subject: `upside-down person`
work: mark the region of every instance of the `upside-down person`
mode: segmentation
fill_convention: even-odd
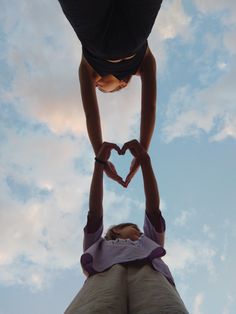
[[[155,59],[148,45],[147,39],[151,31],[157,15],[161,6],[162,0],[104,0],[100,1],[90,0],[59,0],[64,13],[77,35],[82,45],[82,57],[79,69],[79,75],[82,100],[86,118],[88,134],[96,156],[103,142],[99,108],[97,100],[96,89],[106,93],[114,92],[127,87],[133,75],[139,76],[142,84],[141,107],[140,142],[145,149],[148,150],[155,125],[156,105],[156,64]],[[125,181],[118,175],[114,166],[111,162],[107,163],[105,169],[106,174],[111,178],[117,181],[124,186],[127,186],[139,167],[138,161],[134,158],[131,164],[130,171]]]

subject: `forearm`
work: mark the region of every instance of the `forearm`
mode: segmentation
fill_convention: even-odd
[[[100,119],[99,112],[98,108],[95,109],[94,112],[88,115],[87,113],[86,118],[86,123],[87,127],[88,135],[94,151],[95,156],[97,155],[100,148],[103,142],[102,139],[102,133]]]
[[[90,69],[88,67],[85,62],[81,62],[79,70],[79,76],[81,92],[82,101],[85,114],[86,118],[86,122],[88,134],[91,143],[96,156],[102,144],[102,132],[100,120],[100,116],[98,104],[96,94],[95,87],[93,81],[93,76]]]
[[[153,214],[151,213],[158,211],[159,213],[160,200],[158,187],[154,172],[153,171],[150,158],[148,155],[144,155],[146,156],[142,158],[141,163],[142,174],[143,174],[144,189],[146,201],[146,209],[148,213]]]
[[[89,204],[89,216],[95,218],[101,218],[103,214],[103,204],[102,206],[103,198],[103,165],[99,163],[95,162],[93,175],[90,189]]]
[[[141,115],[140,135],[140,143],[147,152],[151,141],[155,126],[156,114],[156,110],[155,106],[146,104],[142,106]]]
[[[156,81],[156,64],[155,59],[151,53],[149,53],[142,67],[141,74],[142,88],[141,111],[140,139],[140,144],[147,150],[148,150],[155,126],[156,116],[156,96],[157,92]]]

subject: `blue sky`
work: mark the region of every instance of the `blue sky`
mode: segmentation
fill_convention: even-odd
[[[2,0],[0,16],[0,111],[1,116],[0,133],[0,228],[1,232],[0,255],[0,314],[55,314],[62,313],[83,284],[84,278],[80,268],[79,260],[82,249],[82,230],[85,223],[88,205],[88,194],[93,166],[93,154],[87,135],[79,88],[77,72],[81,54],[81,47],[71,27],[64,17],[57,1],[12,1]],[[207,0],[165,0],[148,41],[158,63],[158,108],[156,126],[150,150],[153,166],[157,175],[161,197],[161,208],[167,223],[166,247],[167,253],[165,260],[170,267],[175,278],[178,290],[191,314],[234,314],[236,307],[235,263],[236,219],[236,165],[236,92],[236,5],[234,0],[219,1]],[[101,113],[104,140],[115,142],[120,145],[133,138],[139,138],[140,83],[138,78],[133,78],[128,88],[114,95],[98,94]],[[132,220],[142,226],[144,211],[144,196],[141,176],[139,172],[126,191],[105,177],[104,207],[105,215],[105,229],[111,224]],[[129,154],[121,158],[112,153],[112,159],[123,176],[127,173],[131,159]]]

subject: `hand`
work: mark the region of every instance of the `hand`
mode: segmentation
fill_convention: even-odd
[[[107,162],[110,157],[111,151],[113,149],[115,149],[119,155],[121,154],[121,150],[118,145],[117,145],[113,143],[103,142],[96,157],[97,158],[102,161]]]
[[[130,171],[125,180],[125,186],[127,187],[134,176],[138,170],[140,166],[140,165],[137,159],[135,158],[134,157],[131,163],[130,170]]]
[[[112,143],[104,142],[101,147],[98,153],[97,158],[102,161],[107,162],[107,163],[104,168],[104,170],[108,177],[112,179],[120,184],[124,187],[126,187],[125,184],[125,183],[122,178],[118,175],[114,165],[110,162],[107,160],[110,158],[111,150],[114,149],[116,150],[118,154],[121,154],[121,150],[120,149],[117,145]]]
[[[142,146],[137,140],[133,140],[124,144],[121,150],[121,154],[125,154],[126,150],[129,149],[134,158],[132,161],[129,174],[127,176],[125,182],[126,186],[126,188],[137,171],[139,167],[141,162],[143,161],[145,157],[149,157],[146,151]]]
[[[104,166],[104,170],[107,176],[120,184],[124,187],[127,187],[125,183],[122,178],[118,175],[114,165],[110,162],[108,161],[105,167]]]
[[[125,154],[126,150],[129,149],[131,153],[139,162],[146,157],[148,157],[148,153],[147,152],[142,146],[136,139],[134,139],[124,144],[121,150],[121,154]]]

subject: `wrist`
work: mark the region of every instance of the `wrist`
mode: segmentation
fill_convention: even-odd
[[[144,154],[143,154],[139,157],[138,161],[141,167],[142,167],[151,163],[151,159],[149,155],[146,153]]]
[[[94,168],[95,169],[99,170],[97,171],[102,171],[103,172],[106,166],[107,165],[99,162],[98,163],[95,159]]]
[[[136,158],[140,165],[142,166],[142,165],[147,163],[150,162],[150,156],[145,152],[143,153],[137,157]]]
[[[101,164],[105,166],[106,164],[107,166],[107,161],[103,160],[99,158],[95,157],[94,160],[95,158],[95,163]]]

